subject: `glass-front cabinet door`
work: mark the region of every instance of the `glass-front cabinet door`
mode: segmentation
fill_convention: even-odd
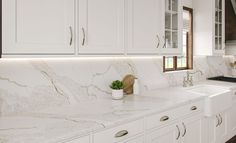
[[[223,6],[224,4],[223,0],[215,0],[215,53],[220,53],[224,51],[224,38],[223,34],[224,32],[223,27],[224,21],[223,16],[224,18],[223,14],[224,16],[224,10]]]
[[[165,0],[165,38],[165,43],[163,47],[162,52],[164,54],[181,55],[182,51],[181,28],[182,30],[182,2],[179,0]]]

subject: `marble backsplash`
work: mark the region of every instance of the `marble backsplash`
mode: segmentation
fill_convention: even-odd
[[[71,105],[90,100],[94,100],[106,98],[110,98],[111,90],[109,86],[112,80],[121,79],[128,74],[134,74],[139,80],[142,93],[143,92],[160,88],[170,87],[182,85],[183,77],[186,76],[186,71],[167,73],[163,73],[163,62],[161,57],[157,57],[155,58],[101,58],[65,59],[61,59],[21,60],[13,59],[0,60],[0,111],[2,116],[23,112],[35,111],[38,109],[53,106]],[[231,75],[231,69],[229,65],[233,58],[231,57],[194,57],[194,71],[201,70],[203,75],[196,73],[194,76],[194,82],[204,80],[208,77],[220,75]]]

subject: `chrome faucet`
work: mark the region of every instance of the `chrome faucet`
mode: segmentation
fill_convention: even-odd
[[[188,76],[184,77],[183,83],[183,87],[192,86],[193,86],[193,76],[191,76],[197,73],[200,73],[202,77],[203,73],[201,70],[195,70],[197,71],[190,73],[192,72],[187,71],[187,75]]]

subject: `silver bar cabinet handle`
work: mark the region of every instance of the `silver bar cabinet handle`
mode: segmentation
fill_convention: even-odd
[[[177,141],[180,137],[180,130],[177,124],[176,127],[178,130],[178,134],[176,139]]]
[[[70,47],[72,45],[73,41],[73,31],[71,25],[69,28],[71,37],[70,38],[70,43],[69,41]]]
[[[83,47],[85,44],[85,29],[82,27],[83,36],[82,45]]]
[[[120,131],[115,134],[115,138],[119,138],[124,136],[128,134],[128,131],[126,130],[122,130]]]
[[[159,48],[160,44],[160,39],[158,35],[159,34],[156,35],[158,43],[157,44],[156,48]]]
[[[220,121],[219,125],[221,125],[223,121],[223,119],[221,115],[219,114]]]
[[[187,131],[186,127],[184,123],[182,123],[182,124],[184,128],[184,132],[182,136],[183,138],[185,136]]]
[[[220,124],[220,120],[217,114],[216,116],[217,120],[217,124],[216,126],[217,128]]]

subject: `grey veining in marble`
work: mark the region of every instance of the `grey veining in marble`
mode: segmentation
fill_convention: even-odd
[[[128,74],[132,74],[138,77],[141,87],[141,91],[144,92],[150,90],[168,87],[174,87],[182,84],[183,76],[186,76],[186,72],[163,73],[162,64],[162,58],[127,59],[85,59],[43,60],[22,60],[18,61],[10,60],[2,60],[0,63],[0,106],[2,116],[17,112],[21,112],[35,110],[48,106],[52,106],[71,105],[83,102],[84,101],[102,99],[111,99],[110,95],[111,91],[108,85],[114,80],[121,79]],[[194,81],[206,80],[206,77],[220,75],[230,75],[230,70],[229,63],[231,57],[221,58],[223,57],[194,57],[194,70],[200,70],[204,73],[203,75],[197,74],[194,75]]]
[[[106,127],[130,119],[146,115],[151,112],[157,112],[161,110],[161,107],[165,108],[185,102],[190,101],[195,98],[188,95],[177,95],[168,91],[153,95],[153,97],[128,97],[124,100],[117,101],[111,100],[111,90],[109,86],[112,81],[117,79],[121,79],[128,74],[132,74],[139,78],[141,93],[146,93],[154,90],[182,85],[183,77],[186,76],[186,71],[170,73],[163,73],[162,57],[141,59],[143,58],[99,59],[66,59],[18,60],[0,60],[0,112],[1,116],[0,121],[0,143],[21,143],[54,142],[53,139],[64,139]],[[207,77],[221,75],[231,75],[231,70],[229,64],[232,60],[232,57],[194,57],[194,71],[201,70],[204,75],[194,74],[194,81],[204,81]],[[153,110],[154,107],[159,110]]]

